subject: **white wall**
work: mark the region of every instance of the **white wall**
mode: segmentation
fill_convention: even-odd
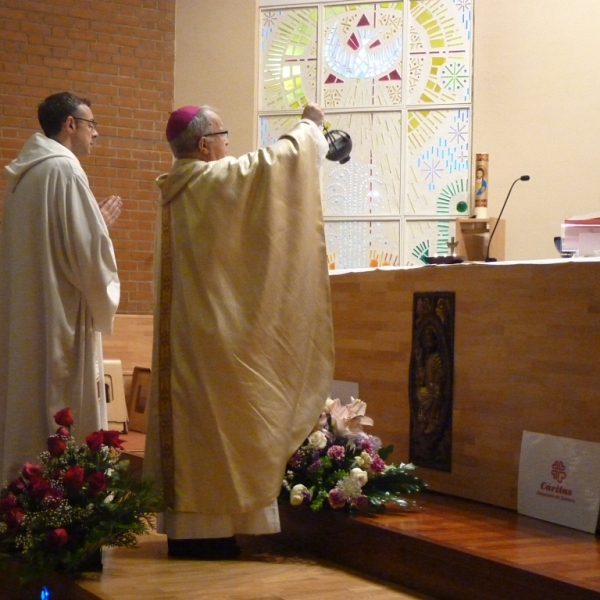
[[[600,2],[596,0],[573,0],[569,3],[550,0],[475,0],[473,151],[490,153],[488,209],[490,216],[498,215],[512,181],[523,174],[531,175],[530,182],[517,182],[503,216],[506,221],[506,260],[517,260],[533,258],[557,257],[552,238],[560,233],[560,225],[568,216],[600,210],[600,173],[594,163],[600,152],[600,74],[597,64],[600,54]]]
[[[187,105],[209,105],[215,108],[229,132],[229,153],[234,156],[256,149],[256,106],[257,58],[256,39],[258,14],[255,0],[177,0],[176,9],[175,44],[175,73],[174,108]]]
[[[490,154],[488,208],[489,216],[497,216],[511,183],[523,174],[531,175],[531,182],[517,182],[503,216],[506,221],[506,260],[557,258],[552,238],[560,233],[560,225],[568,216],[600,210],[600,174],[595,167],[595,158],[600,152],[600,73],[596,65],[600,52],[600,0],[474,0],[474,78],[473,153],[486,152]],[[257,69],[257,0],[177,0],[176,24],[175,104],[179,106],[192,103],[212,104],[217,108],[230,132],[230,153],[240,154],[254,148]]]

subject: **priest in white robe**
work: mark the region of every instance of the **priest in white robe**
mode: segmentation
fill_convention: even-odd
[[[155,332],[150,409],[144,469],[159,482],[169,509],[164,514],[160,529],[168,535],[169,555],[202,558],[229,558],[237,555],[234,534],[266,534],[280,531],[277,503],[287,460],[311,431],[329,394],[333,373],[333,341],[329,280],[321,208],[319,167],[328,149],[322,130],[323,111],[311,103],[295,127],[270,147],[235,158],[226,156],[228,135],[219,116],[208,107],[187,106],[171,113],[166,134],[176,159],[171,172],[158,178],[161,195],[157,235]]]
[[[78,158],[88,155],[98,135],[89,101],[64,92],[51,96],[39,105],[38,116],[45,134],[37,133],[28,139],[18,157],[6,167],[8,181],[5,194],[0,235],[0,486],[16,477],[25,461],[35,462],[38,455],[47,448],[46,439],[58,428],[52,416],[66,406],[71,408],[75,421],[72,433],[81,443],[89,432],[107,427],[105,402],[99,398],[99,378],[102,374],[101,332],[110,334],[119,299],[120,287],[113,247],[107,228],[120,214],[122,201],[115,195],[98,205]]]

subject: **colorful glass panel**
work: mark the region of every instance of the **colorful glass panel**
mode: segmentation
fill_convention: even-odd
[[[419,0],[410,2],[409,85],[408,104],[438,104],[471,102],[471,13],[470,0]]]
[[[465,216],[469,205],[469,158],[470,136],[470,111],[466,109],[449,110],[409,111],[408,116],[408,143],[406,201],[404,212],[408,215],[439,215],[448,214]]]
[[[328,6],[324,10],[323,59],[323,105],[327,108],[349,107],[392,106],[402,103],[402,42],[403,2],[388,2],[383,3]]]
[[[279,8],[265,7],[261,12],[261,76],[259,106],[259,136],[261,145],[271,144],[292,127],[306,102],[315,101],[324,107],[330,130],[339,129],[350,134],[354,145],[350,161],[342,165],[326,161],[322,170],[323,206],[330,263],[338,268],[357,268],[390,264],[423,264],[428,256],[448,253],[447,241],[454,235],[453,218],[470,214],[470,166],[472,63],[472,0],[413,0],[409,2],[366,2],[336,5],[315,1],[314,5],[283,0]]]
[[[316,98],[317,38],[317,8],[312,8],[265,10],[261,12],[261,87],[261,92],[259,104],[261,110],[298,110],[308,102],[314,102]]]

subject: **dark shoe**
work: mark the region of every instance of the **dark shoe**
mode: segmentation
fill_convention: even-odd
[[[241,549],[237,544],[234,537],[228,538],[179,539],[174,539],[168,538],[168,553],[169,557],[176,558],[202,560],[228,560],[236,558],[240,555]]]

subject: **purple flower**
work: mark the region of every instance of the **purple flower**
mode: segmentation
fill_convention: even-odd
[[[383,459],[379,456],[375,456],[372,461],[370,466],[370,470],[374,473],[378,473],[377,474],[381,473],[385,470],[386,466],[386,465]]]
[[[369,506],[369,502],[368,497],[364,495],[360,495],[352,501],[352,505],[356,510],[361,511],[365,511],[367,510]]]
[[[360,435],[362,436],[357,437],[355,441],[355,445],[357,448],[370,454],[373,452],[373,446],[369,437],[365,435]]]
[[[301,450],[297,450],[290,459],[289,458],[288,464],[291,468],[295,468],[300,466],[302,463],[302,455],[300,451]]]
[[[335,509],[343,508],[346,502],[343,491],[339,487],[335,487],[329,491],[328,497],[328,501],[331,507]]]
[[[322,468],[322,464],[319,458],[312,463],[312,464],[308,466],[307,471],[310,473],[314,473],[318,471],[318,470]]]

